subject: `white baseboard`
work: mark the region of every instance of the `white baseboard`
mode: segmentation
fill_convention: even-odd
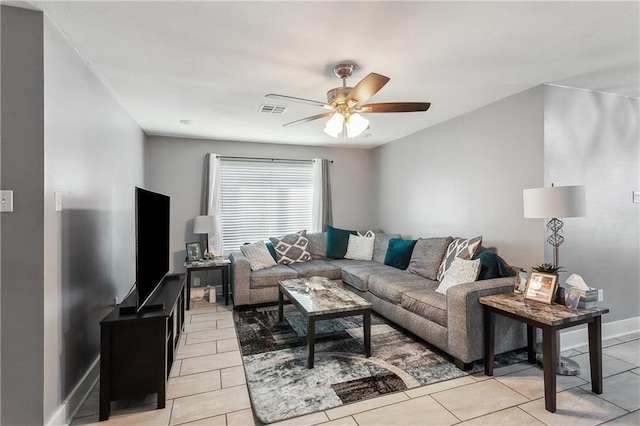
[[[640,331],[640,316],[602,324],[602,340],[605,340],[618,337]],[[561,350],[564,351],[588,344],[588,334],[586,326],[575,330],[570,329],[561,333],[560,343]]]
[[[100,371],[99,366],[99,362],[100,358],[98,357],[91,366],[82,378],[76,385],[70,394],[56,411],[46,424],[47,425],[55,426],[68,425],[76,413],[80,408],[98,380]]]

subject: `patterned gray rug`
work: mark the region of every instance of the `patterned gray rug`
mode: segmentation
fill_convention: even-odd
[[[331,408],[345,404],[463,376],[467,374],[455,367],[448,357],[435,347],[391,324],[381,317],[373,314],[371,330],[372,356],[367,359],[363,354],[362,317],[350,317],[316,322],[315,365],[313,369],[306,369],[307,350],[306,345],[306,320],[291,304],[285,307],[285,322],[278,323],[277,306],[234,312],[234,318],[240,344],[251,399],[256,416],[264,423],[270,423]],[[512,354],[507,363],[519,361],[526,357],[526,353]],[[475,372],[483,366],[476,366]]]

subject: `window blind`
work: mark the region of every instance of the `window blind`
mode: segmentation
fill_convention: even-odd
[[[220,190],[220,216],[223,233],[223,247],[225,252],[238,250],[240,246],[247,242],[251,243],[261,240],[267,241],[269,237],[280,236],[306,229],[311,229],[312,217],[312,163],[253,162],[249,161],[223,161],[221,163]]]

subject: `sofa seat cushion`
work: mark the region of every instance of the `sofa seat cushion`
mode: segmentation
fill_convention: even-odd
[[[329,261],[321,259],[317,259],[302,263],[296,263],[288,265],[291,269],[297,272],[299,277],[308,278],[314,276],[318,276],[325,277],[331,280],[336,280],[341,278],[341,272],[340,268],[334,265]]]
[[[381,272],[369,277],[368,284],[368,291],[381,298],[395,304],[400,305],[403,292],[428,288],[430,281],[422,277],[400,270],[395,269]]]
[[[447,309],[446,296],[435,292],[434,289],[425,289],[405,292],[402,296],[401,302],[401,306],[407,310],[444,327],[447,327]]]
[[[389,266],[378,263],[376,262],[370,261],[366,263],[360,264],[346,265],[342,267],[342,281],[361,291],[368,291],[368,283],[370,276],[389,271],[396,270]]]
[[[296,278],[298,277],[298,273],[286,265],[279,265],[269,268],[250,272],[250,288],[254,289],[270,287],[274,287],[278,285],[278,281]]]

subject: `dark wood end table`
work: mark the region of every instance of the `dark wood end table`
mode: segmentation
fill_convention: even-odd
[[[222,273],[222,281],[223,295],[225,298],[225,305],[229,305],[229,271],[231,262],[228,257],[217,257],[212,260],[204,260],[192,262],[185,262],[184,266],[187,272],[186,301],[187,310],[190,310],[191,276],[192,272],[195,272],[220,269]]]
[[[541,328],[543,335],[543,365],[545,404],[546,410],[552,413],[556,411],[556,366],[558,361],[557,334],[559,330],[586,323],[588,324],[588,331],[591,383],[593,392],[599,394],[603,393],[601,315],[610,312],[607,308],[599,308],[573,310],[565,306],[556,304],[547,304],[540,302],[525,300],[523,294],[513,293],[504,293],[495,295],[479,297],[479,301],[483,306],[485,354],[485,375],[493,376],[494,358],[495,328],[495,314],[501,315],[527,324],[528,358],[529,363],[535,363],[535,328]]]
[[[340,284],[328,282],[322,284],[328,290],[305,292],[306,286],[309,280],[304,278],[279,281],[279,321],[282,322],[284,318],[283,312],[284,300],[285,295],[304,317],[307,321],[307,343],[308,349],[307,368],[312,369],[314,365],[315,321],[344,317],[363,315],[364,353],[366,357],[371,357],[371,304],[366,300],[352,292],[348,291]]]

